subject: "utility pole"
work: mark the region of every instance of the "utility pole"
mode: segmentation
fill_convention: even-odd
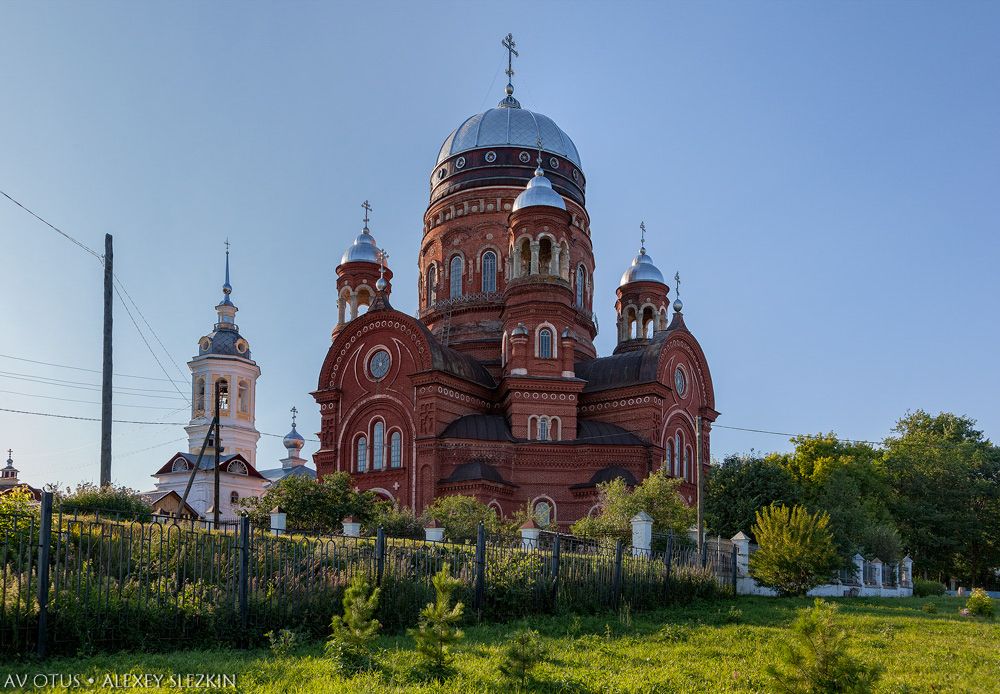
[[[700,552],[704,543],[703,514],[704,516],[703,501],[703,467],[702,463],[703,455],[703,418],[699,414],[696,418],[696,466],[697,500],[697,545]]]
[[[216,379],[214,386],[215,413],[214,424],[215,428],[214,439],[215,446],[214,461],[214,491],[213,518],[215,530],[219,530],[220,516],[220,453],[221,449],[220,426],[220,380]]]
[[[104,272],[104,306],[103,339],[102,396],[100,483],[102,487],[111,485],[112,417],[112,347],[113,319],[112,315],[113,301],[113,257],[112,234],[105,234]]]

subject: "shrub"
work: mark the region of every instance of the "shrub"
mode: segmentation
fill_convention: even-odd
[[[664,533],[672,529],[676,535],[685,533],[694,519],[694,512],[681,498],[677,490],[681,483],[680,478],[670,478],[663,470],[652,473],[631,491],[620,477],[598,485],[600,513],[595,516],[583,518],[572,525],[571,530],[574,534],[586,537],[606,537],[619,539],[627,543],[631,541],[631,518],[641,511],[648,513],[653,519],[653,530]]]
[[[269,487],[261,497],[245,498],[241,502],[255,526],[265,528],[270,527],[270,511],[278,506],[286,513],[289,530],[301,529],[331,533],[341,531],[343,517],[352,516],[363,522],[370,520],[378,498],[371,492],[359,493],[354,490],[349,474],[344,471],[326,475],[319,482],[303,476],[288,477]]]
[[[751,556],[749,564],[750,572],[759,583],[773,588],[783,595],[804,595],[812,588],[824,582],[837,567],[839,563],[829,526],[829,516],[824,512],[813,515],[800,506],[789,508],[773,504],[757,512],[754,534],[760,546],[759,550]]]
[[[371,517],[364,525],[365,533],[373,536],[378,528],[382,527],[387,536],[397,538],[403,538],[424,539],[425,535],[423,525],[418,517],[408,507],[398,508],[389,501],[380,500],[375,503]]]
[[[150,521],[151,517],[151,507],[140,497],[138,492],[127,487],[110,485],[99,487],[91,483],[83,483],[76,486],[75,490],[61,495],[60,506],[62,511],[72,513],[109,515],[118,520]]]
[[[800,609],[792,627],[794,642],[779,645],[778,662],[764,668],[773,690],[793,694],[815,694],[827,692],[861,693],[869,692],[880,675],[879,668],[866,666],[847,652],[847,632],[835,623],[837,606],[816,598],[813,608]]]
[[[447,567],[443,567],[432,579],[436,595],[435,602],[427,604],[421,613],[417,629],[411,629],[407,632],[415,639],[417,651],[422,660],[428,674],[439,680],[449,675],[452,671],[450,646],[462,638],[463,632],[456,626],[462,618],[464,606],[459,600],[453,607],[451,603],[453,594],[461,585],[461,581],[450,576]]]
[[[922,605],[921,608],[922,611],[929,614],[936,614],[938,611],[937,606],[933,603],[927,602]]]
[[[325,650],[328,656],[332,658],[340,670],[353,673],[372,668],[371,649],[381,625],[373,616],[377,608],[380,590],[371,588],[363,576],[356,576],[345,592],[343,600],[344,616],[334,616],[331,621],[332,634],[327,642]]]
[[[970,614],[980,616],[989,619],[993,619],[994,615],[994,606],[992,600],[983,588],[975,588],[972,592],[966,604],[966,608]]]
[[[33,529],[37,535],[39,512],[38,508],[33,502],[32,496],[26,490],[16,488],[0,497],[0,539],[10,547],[28,546],[34,542],[29,536]]]
[[[497,532],[500,528],[500,521],[495,511],[471,496],[451,495],[437,498],[432,504],[425,509],[423,516],[425,520],[433,520],[444,526],[446,539],[453,542],[476,541],[479,523],[482,522],[489,533]]]
[[[294,631],[287,629],[282,629],[278,632],[272,631],[265,632],[265,636],[268,640],[269,647],[273,655],[277,657],[285,657],[291,654],[299,644],[299,635]]]
[[[862,532],[861,543],[865,555],[874,558],[878,558],[887,564],[895,564],[902,556],[902,541],[897,531],[893,526],[886,524],[871,524]]]
[[[537,631],[529,629],[522,629],[515,633],[501,652],[499,670],[503,676],[526,685],[533,669],[539,664],[544,661],[547,655],[547,650]]]
[[[913,582],[913,595],[916,597],[927,597],[944,595],[946,591],[945,585],[937,581],[917,578]]]

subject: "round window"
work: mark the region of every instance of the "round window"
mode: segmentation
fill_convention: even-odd
[[[676,393],[680,396],[684,396],[686,389],[686,376],[682,368],[678,366],[675,371],[674,377]]]
[[[531,156],[527,151],[522,151],[519,155],[519,160],[523,163],[527,163],[531,160]]]
[[[466,161],[464,157],[463,155],[463,157],[459,157],[456,161],[456,169],[461,169],[465,167]]]
[[[438,176],[439,180],[444,178],[447,174],[447,172],[446,168],[441,168],[438,172]]]
[[[488,151],[485,156],[485,160],[489,163],[494,163],[498,155],[493,151]]]
[[[379,380],[385,377],[388,372],[391,365],[391,357],[388,351],[379,348],[371,357],[369,361],[369,372],[374,379]]]
[[[553,157],[551,158],[550,159],[550,166],[554,169],[560,168],[559,167],[559,161],[557,158]]]
[[[248,350],[248,345],[246,341],[241,339],[236,342],[236,348],[239,353],[244,353]]]

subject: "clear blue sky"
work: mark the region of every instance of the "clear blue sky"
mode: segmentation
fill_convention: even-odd
[[[614,288],[636,248],[639,220],[650,230],[649,251],[666,275],[680,269],[687,322],[703,344],[712,366],[721,424],[793,432],[834,431],[847,438],[881,439],[906,409],[948,410],[973,416],[993,439],[1000,437],[997,300],[1000,296],[1000,4],[983,2],[475,3],[7,3],[0,9],[0,64],[4,65],[0,188],[92,247],[101,248],[105,231],[115,234],[115,270],[182,369],[212,325],[222,282],[223,240],[230,237],[238,321],[263,372],[258,389],[257,428],[284,435],[293,403],[307,436],[318,429],[318,411],[311,398],[335,318],[334,266],[360,226],[362,199],[374,203],[373,232],[392,255],[395,307],[413,312],[417,251],[431,170],[440,143],[464,118],[500,100],[506,57],[499,39],[512,30],[519,46],[515,93],[524,106],[551,116],[575,140],[588,176],[588,201],[598,266],[595,303],[604,330],[597,341],[603,354],[614,346]],[[2,354],[99,370],[101,350],[101,268],[96,260],[0,198]],[[13,448],[24,479],[36,484],[98,478],[99,424],[0,413],[0,449]],[[116,425],[114,479],[145,490],[155,467],[184,444],[181,426]],[[118,379],[116,385],[169,391],[117,398],[116,418],[186,422],[186,407],[166,381]],[[120,305],[116,307],[116,371],[163,377]],[[99,406],[1,392],[0,407],[99,417]],[[788,449],[784,438],[715,429],[712,453]],[[0,377],[0,390],[97,402],[99,392]],[[98,384],[100,376],[0,358],[0,371]],[[265,467],[284,453],[279,439],[264,437],[258,463]]]

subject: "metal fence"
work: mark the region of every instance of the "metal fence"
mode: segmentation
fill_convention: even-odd
[[[39,513],[0,516],[0,653],[40,655],[123,648],[159,649],[208,644],[249,645],[270,629],[293,628],[317,634],[326,633],[331,616],[339,612],[344,589],[358,574],[381,587],[378,616],[387,632],[414,624],[422,607],[433,599],[432,576],[444,567],[463,582],[460,598],[470,619],[505,619],[563,609],[594,611],[627,603],[636,610],[734,588],[735,552],[725,542],[706,540],[701,551],[669,536],[662,547],[641,551],[618,542],[602,542],[543,532],[535,543],[515,537],[489,536],[480,528],[476,543],[458,544],[386,537],[380,530],[375,537],[281,534],[251,526],[248,518],[215,527],[202,521],[161,518],[140,522],[52,513],[52,497],[46,493]]]

